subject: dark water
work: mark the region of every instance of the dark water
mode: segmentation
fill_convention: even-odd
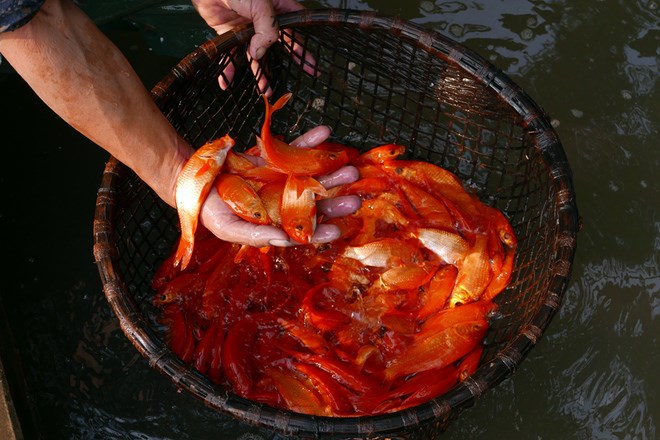
[[[579,207],[584,222],[570,284],[560,310],[539,343],[515,373],[462,414],[442,437],[449,439],[655,439],[660,412],[659,348],[660,282],[659,258],[660,242],[660,151],[658,144],[660,97],[658,93],[660,22],[657,1],[606,0],[585,2],[555,1],[352,1],[304,2],[308,7],[327,6],[368,9],[413,20],[462,42],[506,72],[542,106],[553,119],[572,166]],[[0,341],[5,349],[16,347],[14,368],[22,370],[27,400],[17,399],[29,416],[25,429],[28,437],[90,439],[268,439],[274,435],[241,425],[204,407],[150,368],[123,335],[103,295],[92,253],[92,222],[96,191],[107,155],[61,122],[13,74],[0,75],[3,169],[0,175],[0,233],[4,259],[10,261],[0,266],[0,291],[14,339]],[[105,29],[133,63],[149,88],[179,60],[181,47],[158,47],[159,37],[122,28],[111,22]]]

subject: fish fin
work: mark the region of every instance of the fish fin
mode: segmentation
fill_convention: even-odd
[[[193,243],[181,237],[175,256],[174,263],[174,267],[179,267],[182,272],[188,265],[191,259],[192,255],[193,247]]]
[[[291,184],[296,193],[296,197],[299,198],[303,195],[302,194],[306,188],[306,182],[304,178],[301,178],[294,175],[290,175],[289,177],[291,180]]]
[[[322,184],[312,177],[304,176],[289,175],[288,177],[291,181],[292,188],[294,188],[296,192],[297,197],[299,198],[305,190],[311,191],[313,193],[323,197],[327,197],[328,193],[326,189]]]
[[[249,250],[252,247],[243,243],[239,249],[234,258],[234,263],[237,264],[241,263],[246,254]]]
[[[327,197],[328,195],[327,189],[317,180],[311,177],[307,177],[305,180],[305,188],[313,192],[313,193],[322,197]]]
[[[211,166],[209,162],[207,161],[203,163],[203,164],[197,171],[194,176],[195,178],[199,178],[201,176],[207,171],[209,170]]]
[[[276,111],[279,110],[288,102],[292,95],[292,93],[287,93],[280,97],[275,103],[271,105],[266,95],[264,93],[262,96],[264,100],[265,104],[265,114],[262,132],[266,131],[270,134],[270,127],[272,114]]]
[[[271,107],[271,111],[274,112],[282,108],[289,101],[292,96],[292,95],[291,91],[281,96]]]

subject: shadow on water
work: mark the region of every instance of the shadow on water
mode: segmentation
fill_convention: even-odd
[[[419,1],[411,3],[346,0],[305,2],[306,7],[345,7],[398,15],[448,35],[481,54],[512,77],[551,115],[564,145],[573,170],[580,211],[584,221],[571,282],[561,308],[539,344],[513,376],[480,399],[449,428],[444,438],[603,439],[654,439],[660,407],[658,400],[658,317],[660,313],[660,274],[658,262],[660,246],[658,118],[658,2],[606,0],[592,2],[542,1],[499,2]],[[74,132],[43,106],[21,81],[10,74],[0,80],[4,101],[14,110],[3,118],[3,145],[10,145],[3,163],[9,164],[0,177],[3,204],[0,210],[2,245],[12,258],[2,269],[2,298],[18,351],[34,423],[43,438],[242,439],[280,438],[214,413],[186,394],[179,393],[166,379],[149,367],[124,336],[104,298],[91,251],[91,230],[95,197],[106,155]],[[109,27],[108,34],[122,48],[149,87],[162,77],[185,51],[162,53],[157,30],[148,26],[153,17],[147,14],[131,22],[140,29],[151,29],[144,44],[143,33]]]

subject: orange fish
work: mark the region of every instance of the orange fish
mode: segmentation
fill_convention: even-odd
[[[243,155],[230,150],[227,155],[222,171],[228,173],[237,174],[241,175],[243,173],[256,167],[254,163],[248,159]]]
[[[447,300],[450,296],[453,290],[458,270],[454,265],[446,265],[438,270],[425,288],[420,293],[422,306],[417,313],[420,319],[424,319],[443,309]]]
[[[265,117],[260,137],[257,137],[257,144],[260,149],[262,157],[270,167],[282,173],[303,176],[317,176],[330,173],[345,165],[350,160],[347,151],[333,148],[328,149],[322,148],[300,148],[287,144],[273,135],[270,129],[272,114],[283,107],[291,97],[292,93],[287,93],[280,98],[271,106],[266,96],[263,94],[266,107]]]
[[[512,249],[517,246],[517,241],[515,233],[511,225],[508,220],[500,210],[486,205],[482,205],[481,210],[487,217],[490,227],[496,231],[502,243],[506,245],[507,247]]]
[[[416,289],[430,281],[436,272],[438,267],[438,262],[426,261],[418,264],[414,263],[393,267],[382,273],[377,281],[373,283],[369,290],[369,294],[374,294],[385,291],[399,289],[405,290]]]
[[[325,141],[313,147],[316,149],[321,150],[339,152],[346,152],[349,162],[353,160],[358,157],[360,153],[358,149],[354,147],[347,146],[336,142]]]
[[[461,182],[456,175],[445,169],[430,163],[419,161],[396,160],[382,164],[383,169],[389,174],[398,176],[421,187],[433,195],[439,195],[459,206],[468,214],[472,216],[476,216],[480,213],[471,195],[466,192]]]
[[[185,315],[179,304],[172,303],[167,305],[164,311],[164,320],[169,326],[169,345],[173,352],[185,362],[189,363],[192,359],[194,353],[195,341],[191,324]]]
[[[395,159],[399,156],[405,153],[406,147],[401,145],[393,144],[387,144],[385,145],[377,146],[363,153],[351,162],[356,165],[373,164],[381,164]]]
[[[451,365],[439,370],[429,370],[433,375],[431,380],[428,376],[424,376],[427,382],[420,386],[411,394],[403,400],[400,408],[394,408],[391,410],[398,410],[411,407],[428,401],[443,394],[451,389],[457,383],[457,377],[459,373],[454,365]]]
[[[359,246],[347,246],[344,250],[343,257],[350,258],[358,261],[363,265],[368,266],[385,268],[394,265],[400,265],[408,263],[418,262],[422,260],[419,247],[417,244],[393,238],[384,238]]]
[[[452,189],[458,192],[464,192],[463,185],[456,175],[443,168],[428,162],[418,161],[397,160],[383,163],[383,169],[392,175],[399,176],[407,180],[420,186],[428,191],[435,189]]]
[[[491,281],[484,292],[482,298],[487,300],[495,297],[508,286],[512,276],[514,261],[514,251],[509,249],[498,272],[493,274]]]
[[[317,181],[310,177],[298,177],[294,175],[289,175],[286,181],[282,195],[280,213],[283,230],[294,240],[300,243],[310,243],[313,234],[316,228],[316,194],[326,198],[327,193],[324,187]]]
[[[463,261],[459,266],[455,287],[449,299],[449,307],[454,307],[458,304],[466,304],[479,299],[486,289],[492,278],[492,273],[490,267],[490,262],[487,243],[489,238],[484,235],[477,235],[475,243],[470,249],[466,255]]]
[[[451,229],[455,226],[455,221],[443,201],[416,185],[409,182],[404,179],[400,179],[398,183],[403,193],[411,205],[427,226]]]
[[[289,410],[307,414],[323,416],[328,416],[332,415],[332,409],[329,402],[324,401],[317,391],[314,383],[302,374],[297,374],[290,370],[281,371],[276,368],[266,368],[265,374],[278,392]]]
[[[216,178],[215,187],[219,195],[237,216],[251,223],[260,224],[269,224],[269,216],[263,203],[257,193],[247,181],[238,175],[230,174],[221,174]]]
[[[471,352],[484,337],[488,328],[487,322],[483,320],[477,320],[457,324],[435,333],[418,338],[406,351],[390,361],[384,373],[387,380],[391,380],[417,372],[445,367]]]
[[[262,186],[268,183],[275,182],[282,182],[286,179],[286,175],[269,167],[270,166],[258,166],[248,170],[243,171],[240,175],[249,181],[255,186]]]
[[[483,353],[484,349],[484,345],[478,345],[461,360],[458,366],[458,379],[462,382],[474,373],[477,369]]]
[[[445,308],[426,318],[422,325],[419,336],[423,337],[440,332],[450,327],[471,321],[477,321],[481,320],[488,321],[498,308],[497,304],[490,301],[480,300],[471,303],[458,306],[451,308]]]
[[[459,234],[440,229],[430,228],[417,228],[416,236],[424,247],[428,249],[438,256],[445,263],[459,267],[461,263],[468,254],[470,248],[468,242],[464,239]]]
[[[364,199],[373,198],[381,194],[385,193],[392,188],[392,183],[384,176],[376,176],[372,177],[363,177],[352,183],[338,187],[340,189],[338,195],[357,195]]]
[[[284,186],[284,182],[271,182],[264,185],[259,189],[258,194],[261,200],[264,205],[272,224],[279,227],[282,221],[281,218],[280,208]]]
[[[359,234],[351,240],[351,245],[360,245],[375,241],[377,238],[377,233],[380,225],[384,223],[402,228],[409,224],[409,220],[397,208],[396,206],[384,198],[379,197],[377,198],[364,200],[360,208],[356,213],[357,217],[362,218],[363,223]]]
[[[308,322],[314,327],[321,330],[334,330],[344,326],[351,322],[351,318],[343,312],[337,303],[342,293],[332,282],[318,284],[310,289],[308,289],[300,305],[300,313],[304,318],[304,322]]]
[[[345,240],[347,240],[351,237],[358,233],[362,227],[362,221],[355,216],[350,215],[350,216],[337,217],[326,220],[325,223],[334,225],[338,227],[340,231],[340,237]]]
[[[313,384],[313,388],[319,395],[324,402],[328,402],[332,409],[330,415],[352,414],[354,410],[351,400],[354,395],[348,389],[337,383],[332,375],[313,365],[304,363],[294,363],[293,365],[296,370],[303,375]]]
[[[234,145],[234,140],[228,135],[205,144],[199,148],[188,160],[181,171],[177,179],[175,197],[181,228],[181,235],[174,262],[175,267],[181,265],[182,271],[187,266],[191,259],[194,243],[194,237],[198,225],[199,213],[217,175],[223,165],[228,152]]]
[[[159,306],[175,302],[182,302],[193,296],[197,296],[203,288],[206,280],[206,277],[198,273],[183,273],[170,281],[161,288],[156,294],[154,298],[154,305]]]

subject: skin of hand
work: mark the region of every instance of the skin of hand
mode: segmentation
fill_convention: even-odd
[[[168,204],[174,207],[177,176],[194,150],[176,131],[155,104],[142,82],[118,48],[99,31],[92,21],[69,0],[46,0],[39,12],[26,24],[15,31],[0,33],[0,52],[46,104],[71,126],[130,168]],[[229,207],[213,192],[202,208],[201,220],[204,225],[221,238],[236,242],[261,246],[268,244],[287,245],[291,243],[284,231],[273,227],[254,228],[251,224],[229,215]],[[318,209],[336,215],[354,211],[359,205],[359,201],[325,201]],[[298,142],[300,146],[312,146],[324,140],[329,134],[327,127],[319,127],[304,135]],[[356,172],[348,167],[338,172],[338,177],[328,176],[329,185],[357,179]],[[328,241],[337,233],[319,228],[315,241]]]
[[[252,21],[255,29],[255,33],[250,42],[248,53],[253,59],[258,60],[262,58],[266,51],[278,38],[278,26],[274,16],[279,13],[293,12],[304,8],[294,0],[191,0],[200,15],[210,27],[214,29],[219,35],[231,30],[234,26]]]
[[[206,23],[220,35],[231,30],[238,25],[253,22],[255,33],[250,42],[247,54],[251,69],[258,82],[257,88],[269,98],[272,94],[266,77],[262,72],[258,61],[263,57],[269,47],[276,42],[279,36],[279,27],[275,18],[276,14],[298,11],[305,8],[294,0],[192,0],[193,5]],[[311,75],[318,75],[313,57],[304,51],[303,46],[296,41],[292,42],[289,38],[285,36],[286,44],[285,49],[290,50],[294,60],[301,65],[304,71]],[[235,65],[231,62],[225,69],[218,79],[221,88],[225,90],[229,87],[235,73]]]

